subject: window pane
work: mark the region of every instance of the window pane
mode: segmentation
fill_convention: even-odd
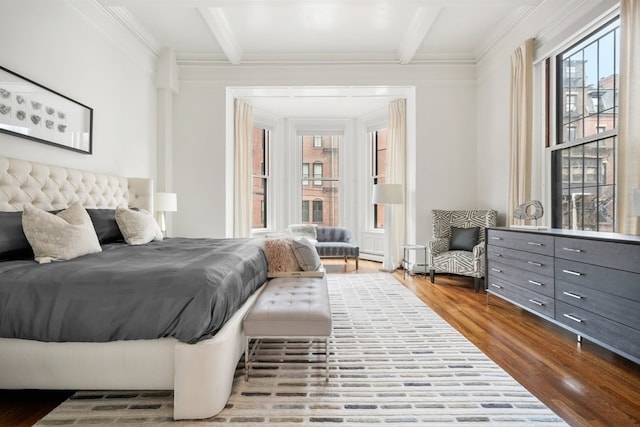
[[[552,175],[554,179],[552,217],[554,227],[603,231],[615,230],[614,218],[615,196],[615,133],[617,121],[619,41],[619,19],[617,18],[574,46],[558,56],[559,69],[558,82],[560,89],[556,103],[558,115],[558,144],[572,141],[573,147],[557,150],[554,155]],[[594,138],[607,131],[610,136],[604,139]]]
[[[267,200],[268,178],[268,159],[270,131],[264,128],[254,127],[252,133],[252,211],[251,215],[252,219],[251,226],[259,229],[267,227]]]
[[[257,178],[253,177],[253,193],[252,216],[252,228],[266,228],[266,200],[267,180],[264,178]]]
[[[387,168],[387,129],[381,129],[370,133],[370,138],[372,157],[372,184],[381,184],[385,182],[385,176]],[[373,227],[376,229],[384,229],[384,206],[375,204],[372,206],[373,212]]]
[[[340,224],[339,217],[339,189],[340,185],[339,164],[339,147],[342,137],[338,135],[327,135],[319,136],[307,135],[300,138],[302,145],[302,165],[303,175],[301,179],[301,183],[303,206],[302,210],[303,219],[321,225],[334,226]],[[304,170],[308,170],[306,176]],[[308,185],[310,180],[312,185]],[[310,205],[311,212],[308,211]]]
[[[308,200],[304,200],[303,202],[302,200],[302,222],[304,223],[308,223],[309,221],[309,202]]]

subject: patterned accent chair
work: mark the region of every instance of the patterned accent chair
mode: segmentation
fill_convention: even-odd
[[[356,270],[358,269],[359,247],[352,232],[348,228],[333,226],[317,226],[317,242],[315,246],[320,257],[344,257],[346,263],[348,257],[354,257]]]
[[[485,228],[496,226],[497,212],[493,210],[432,210],[433,226],[433,239],[427,243],[428,263],[430,270],[430,279],[433,284],[435,280],[435,272],[442,272],[474,277],[474,289],[478,293],[480,277],[484,277],[485,269],[484,243],[485,239]],[[463,250],[450,250],[450,243],[452,235],[452,227],[461,228],[469,228],[478,227],[477,239],[471,251]]]

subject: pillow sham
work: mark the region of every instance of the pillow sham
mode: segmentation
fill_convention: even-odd
[[[24,233],[22,223],[22,211],[16,212],[0,212],[0,260],[33,259],[33,251]]]
[[[292,239],[288,238],[269,238],[265,240],[265,254],[267,259],[268,269],[271,273],[295,271],[300,271],[300,267],[292,250]]]
[[[90,217],[99,240],[100,244],[105,244],[117,242],[123,242],[124,238],[120,230],[115,217],[115,209],[86,209]]]
[[[320,268],[322,264],[315,245],[303,236],[302,238],[292,240],[291,245],[293,253],[300,267],[304,271],[316,271]]]
[[[479,227],[461,228],[451,227],[451,233],[450,246],[449,250],[455,250],[472,251],[474,246],[478,243],[478,235]]]
[[[88,213],[80,203],[74,203],[66,209],[55,214],[50,213],[30,205],[25,205],[22,217],[23,231],[33,250],[35,260],[39,263],[47,263],[60,260],[69,260],[80,256],[98,252],[102,250]]]
[[[156,221],[150,212],[143,210],[134,210],[124,207],[118,207],[115,212],[115,218],[119,228],[127,244],[132,245],[139,245],[146,244],[152,241],[163,241],[163,235]]]

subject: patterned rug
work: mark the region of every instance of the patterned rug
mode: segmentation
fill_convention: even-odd
[[[172,392],[78,392],[40,421],[38,425],[161,425],[169,423],[205,426],[209,425],[258,426],[267,424],[286,425],[439,425],[462,424],[469,426],[566,425],[561,419],[391,276],[387,274],[328,275],[334,333],[331,343],[330,382],[324,382],[323,345],[300,341],[266,343],[259,348],[258,357],[262,360],[285,361],[289,363],[263,367],[256,366],[248,382],[244,382],[242,361],[238,365],[232,393],[226,408],[214,418],[196,422],[172,422]]]

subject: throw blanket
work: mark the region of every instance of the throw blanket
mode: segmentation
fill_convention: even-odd
[[[262,239],[198,239],[174,238],[139,246],[130,246],[118,243],[103,246],[103,252],[80,257],[69,261],[39,264],[34,261],[12,261],[0,262],[0,337],[62,342],[97,342],[174,337],[182,342],[193,343],[212,337],[259,286],[265,282],[267,269]]]

